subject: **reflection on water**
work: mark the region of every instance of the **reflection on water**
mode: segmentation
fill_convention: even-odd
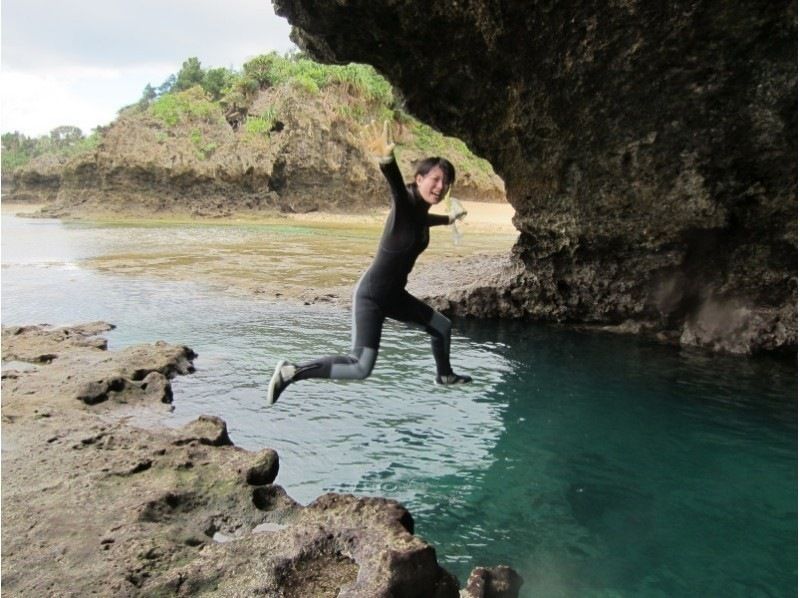
[[[67,323],[103,319],[119,325],[109,336],[111,348],[161,339],[189,345],[198,352],[197,373],[175,381],[175,408],[167,423],[177,426],[205,412],[225,418],[234,442],[247,448],[276,447],[281,457],[280,483],[302,503],[328,490],[387,496],[404,502],[414,515],[418,532],[435,544],[440,561],[464,581],[471,565],[508,563],[523,573],[525,596],[793,596],[796,582],[797,459],[796,362],[771,358],[746,360],[682,351],[626,337],[572,332],[515,323],[457,321],[454,342],[454,366],[476,376],[476,383],[454,390],[433,385],[433,362],[425,335],[389,323],[374,375],[364,382],[307,381],[290,387],[271,410],[264,407],[265,382],[277,358],[299,359],[348,349],[349,315],[334,308],[292,306],[226,294],[204,285],[128,277],[84,267],[114,238],[89,227],[65,227],[54,221],[24,221],[3,217],[3,323]]]

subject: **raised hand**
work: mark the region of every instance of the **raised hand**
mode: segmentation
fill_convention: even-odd
[[[363,134],[364,144],[370,153],[380,159],[383,159],[391,157],[396,144],[394,143],[391,128],[390,121],[384,121],[382,131],[377,123],[374,122],[366,127]]]

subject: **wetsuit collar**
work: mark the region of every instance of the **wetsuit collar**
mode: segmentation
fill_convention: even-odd
[[[418,186],[412,182],[407,185],[408,190],[410,191],[414,201],[414,206],[420,206],[424,208],[425,212],[429,211],[432,206],[421,197],[418,190]]]

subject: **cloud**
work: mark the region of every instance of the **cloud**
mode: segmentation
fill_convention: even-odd
[[[268,0],[140,0],[134,3],[127,0],[73,0],[66,2],[51,0],[3,0],[2,38],[3,63],[15,69],[37,69],[66,64],[121,67],[137,64],[167,61],[177,63],[192,55],[213,66],[229,66],[228,62],[240,62],[249,53],[259,53],[272,49],[283,51],[290,48],[288,23],[274,14]]]
[[[46,133],[56,126],[67,124],[78,126],[86,132],[113,119],[118,109],[139,99],[145,84],[159,85],[169,74],[176,73],[188,57],[197,56],[205,67],[240,68],[248,58],[274,50],[284,52],[292,48],[289,23],[275,15],[268,0],[136,0],[72,0],[68,2],[53,0],[2,0],[2,108],[0,120],[3,131],[18,130],[29,135]]]
[[[0,85],[2,89],[2,110],[0,114],[0,128],[3,132],[18,130],[30,136],[40,136],[61,125],[77,126],[87,135],[93,128],[112,122],[120,108],[137,100],[140,96],[146,80],[164,80],[172,71],[171,65],[154,65],[150,67],[136,67],[125,69],[78,67],[66,67],[45,72],[27,72],[4,69],[0,75]]]

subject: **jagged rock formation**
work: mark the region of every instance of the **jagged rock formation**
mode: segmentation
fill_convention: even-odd
[[[62,172],[68,161],[67,157],[62,155],[46,154],[33,159],[24,167],[11,174],[3,173],[2,182],[3,199],[21,203],[32,203],[37,204],[54,202],[57,198],[59,190],[61,186]]]
[[[438,565],[433,547],[414,535],[413,517],[399,502],[328,493],[304,508],[275,483],[279,468],[278,455],[270,448],[254,453],[232,446],[224,420],[206,415],[177,430],[139,428],[120,420],[120,415],[152,422],[172,400],[171,378],[193,371],[191,349],[160,342],[109,353],[100,334],[112,326],[100,322],[73,327],[19,326],[3,328],[2,424],[3,544],[3,586],[12,595],[215,596],[335,597],[368,598],[395,596],[443,598],[460,596],[457,579]],[[508,567],[476,568],[461,596],[467,598],[516,597],[522,579]]]
[[[316,59],[331,62],[371,63],[404,93],[410,111],[446,133],[464,139],[472,149],[489,160],[504,180],[521,235],[513,256],[513,265],[500,288],[488,283],[451,299],[452,311],[615,326],[632,331],[653,331],[678,342],[740,352],[797,346],[797,122],[796,5],[714,0],[657,4],[632,1],[506,3],[488,0],[453,3],[301,0],[272,0],[277,12],[293,24],[293,39]]]
[[[5,200],[55,201],[44,213],[59,216],[89,211],[137,213],[143,215],[182,213],[203,216],[223,216],[236,213],[261,211],[306,212],[315,210],[355,212],[386,207],[386,185],[373,159],[358,140],[358,122],[348,115],[348,109],[369,114],[375,108],[340,84],[310,94],[297,85],[287,84],[259,90],[248,111],[252,118],[268,112],[274,121],[270,131],[250,132],[245,125],[231,126],[218,106],[202,117],[188,115],[180,122],[168,125],[150,111],[129,109],[103,131],[96,148],[54,165],[37,160],[4,178]],[[503,181],[496,175],[469,171],[453,156],[460,173],[454,193],[462,199],[504,201]],[[398,151],[402,169],[410,179],[414,161],[424,157],[410,148]],[[410,132],[399,129],[400,140],[410,141]],[[205,101],[201,92],[196,100]]]

